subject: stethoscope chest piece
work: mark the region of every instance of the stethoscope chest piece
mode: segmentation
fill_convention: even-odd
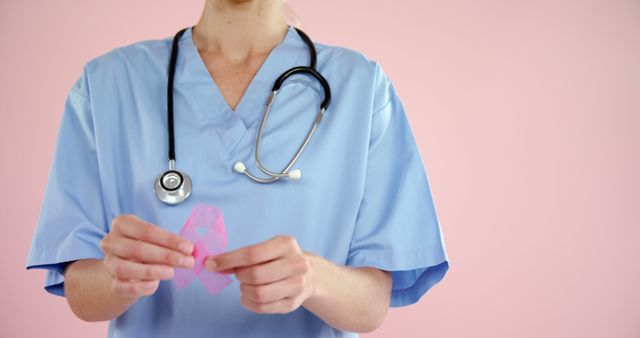
[[[190,196],[192,189],[192,183],[190,177],[186,174],[171,168],[170,169],[157,177],[154,186],[154,190],[157,197],[163,202],[167,204],[178,204],[182,202]]]

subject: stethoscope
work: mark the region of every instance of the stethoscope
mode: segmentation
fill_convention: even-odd
[[[237,161],[233,167],[236,172],[244,174],[257,183],[271,183],[281,178],[285,177],[297,180],[301,179],[301,171],[297,169],[290,170],[306,147],[322,119],[324,113],[330,104],[331,96],[330,86],[324,77],[315,69],[317,56],[315,48],[311,40],[302,30],[295,28],[307,46],[310,54],[310,65],[293,67],[287,70],[276,79],[266,105],[258,132],[255,148],[255,160],[258,167],[261,171],[271,177],[263,178],[255,176],[249,172],[243,162]],[[312,125],[300,147],[282,171],[276,172],[267,169],[260,160],[260,147],[264,125],[279,90],[286,79],[295,74],[309,74],[319,81],[323,88],[324,98],[320,105],[320,109],[314,120]],[[167,86],[167,109],[169,170],[158,176],[155,181],[154,188],[156,196],[163,202],[171,205],[180,203],[189,197],[192,191],[192,182],[189,176],[185,173],[176,169],[175,148],[173,102],[173,88],[176,64],[178,53],[178,41],[188,27],[177,32],[173,39],[169,66]]]

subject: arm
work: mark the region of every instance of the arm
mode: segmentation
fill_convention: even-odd
[[[100,246],[106,256],[102,260],[90,259],[79,260],[69,264],[65,270],[65,294],[70,308],[77,317],[86,321],[102,321],[114,319],[120,315],[141,297],[154,293],[159,285],[159,281],[172,278],[174,266],[192,268],[195,259],[190,255],[194,246],[188,241],[155,225],[143,221],[132,215],[120,215],[113,219],[111,230],[100,242]]]
[[[110,320],[117,317],[121,314],[132,304],[138,299],[135,297],[124,296],[115,292],[112,286],[112,277],[105,268],[102,260],[90,259],[82,259],[69,264],[65,271],[65,281],[64,285],[65,293],[69,305],[74,314],[79,318],[86,321],[103,321]]]
[[[354,268],[334,264],[320,256],[308,254],[311,262],[313,283],[315,292],[302,305],[332,326],[340,330],[356,332],[368,332],[372,331],[381,325],[389,307],[392,281],[390,272],[368,267]]]
[[[317,255],[303,252],[294,238],[287,236],[276,236],[270,240],[208,258],[205,264],[208,270],[224,273],[234,273],[240,282],[241,304],[252,311],[259,313],[288,313],[302,306],[315,314],[330,325],[340,330],[356,332],[369,332],[378,327],[385,317],[390,300],[391,286],[391,273],[372,268],[351,268],[337,265]]]

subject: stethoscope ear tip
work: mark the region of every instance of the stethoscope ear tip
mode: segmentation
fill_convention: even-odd
[[[239,173],[244,173],[246,171],[246,167],[245,166],[242,162],[239,161],[234,164],[234,170]]]
[[[294,180],[298,180],[301,179],[301,170],[297,169],[294,169],[287,173],[287,177]],[[234,165],[233,169],[237,172],[242,174],[246,173],[246,167],[243,162],[237,161]]]
[[[298,169],[294,169],[288,173],[288,177],[295,180],[299,180],[301,177],[301,171]]]

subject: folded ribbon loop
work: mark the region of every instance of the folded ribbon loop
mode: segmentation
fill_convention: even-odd
[[[205,270],[204,261],[208,256],[222,253],[227,245],[227,236],[222,213],[220,209],[214,206],[202,204],[195,207],[180,232],[179,235],[191,241],[194,245],[193,255],[195,259],[194,269],[175,268],[175,272],[173,281],[177,287],[182,288],[187,286],[194,278],[198,277],[209,292],[213,294],[218,293],[227,286],[232,283],[232,279],[226,275],[219,273]]]

